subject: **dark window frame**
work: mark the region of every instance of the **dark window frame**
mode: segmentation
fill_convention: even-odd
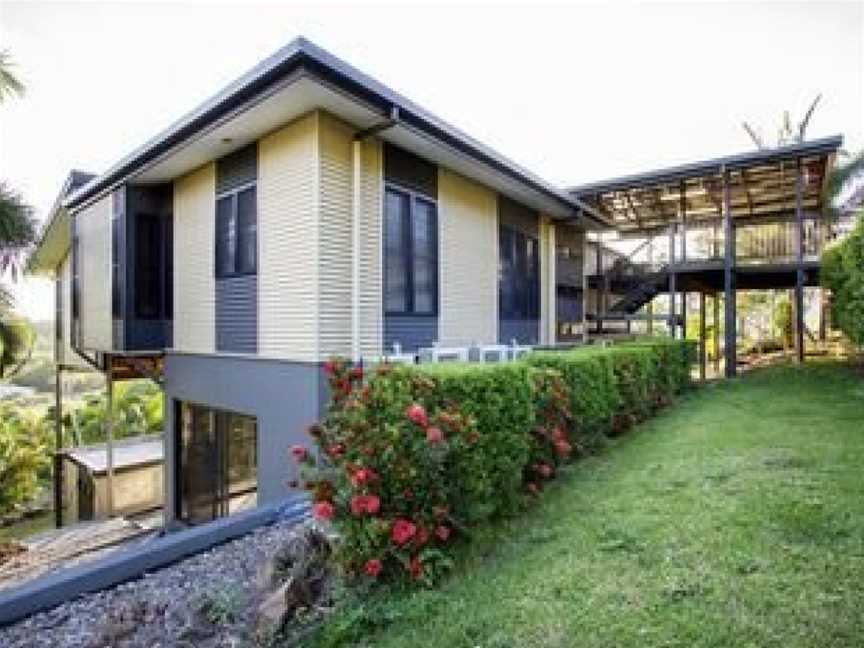
[[[214,219],[215,223],[215,246],[214,251],[215,261],[214,265],[215,277],[219,279],[256,275],[258,271],[258,204],[257,179],[217,193],[215,197]],[[250,238],[254,238],[254,244],[251,248],[255,252],[248,267],[241,267],[243,244],[248,242],[241,231],[238,205],[240,195],[251,190],[253,194],[253,201],[254,209],[251,221],[252,227],[247,229],[252,232]],[[221,242],[221,231],[219,217],[219,202],[228,199],[230,206],[228,216],[233,227],[233,238],[229,244]],[[230,245],[230,249],[232,270],[227,270],[222,267],[220,250],[224,250],[226,245]]]
[[[539,238],[518,229],[502,223],[499,227],[499,318],[505,320],[540,320],[541,282],[540,253]],[[505,289],[509,299],[509,303],[505,301]]]
[[[399,184],[388,181],[384,187],[384,220],[382,235],[383,262],[384,266],[383,299],[384,313],[386,317],[438,317],[440,309],[440,244],[438,202],[426,193],[417,191]],[[407,218],[403,222],[401,228],[402,239],[401,244],[405,264],[404,300],[405,308],[401,310],[388,309],[387,298],[389,293],[387,265],[388,261],[386,195],[389,191],[407,200],[408,209]],[[432,293],[432,309],[417,311],[415,303],[416,288],[415,283],[415,207],[416,203],[424,203],[432,208],[428,232],[431,242],[432,257],[430,261],[433,272],[431,289]]]

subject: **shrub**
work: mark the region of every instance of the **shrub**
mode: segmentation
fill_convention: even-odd
[[[832,294],[831,303],[832,321],[856,346],[864,346],[864,215],[861,215],[849,236],[839,244],[829,247],[822,254],[821,284],[830,289]]]
[[[12,512],[31,501],[37,493],[41,479],[45,477],[50,467],[50,462],[47,442],[47,428],[33,413],[20,412],[10,406],[1,406],[0,411],[0,516]]]
[[[317,517],[334,520],[341,537],[336,556],[348,578],[432,583],[451,566],[456,539],[484,520],[513,513],[541,491],[543,485],[571,455],[586,452],[608,433],[620,432],[664,404],[688,384],[691,355],[689,343],[656,339],[607,348],[586,348],[564,352],[537,352],[516,363],[423,365],[415,367],[380,365],[370,376],[342,359],[326,363],[332,402],[324,422],[309,429],[321,449],[317,457],[301,446],[291,450],[303,467],[304,484],[311,492]]]

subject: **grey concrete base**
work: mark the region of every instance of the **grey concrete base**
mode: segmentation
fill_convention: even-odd
[[[142,545],[120,550],[105,557],[39,577],[19,587],[0,593],[0,626],[7,625],[32,614],[50,609],[86,593],[102,590],[139,577],[148,572],[168,565],[217,545],[244,535],[261,526],[280,520],[301,520],[309,514],[309,502],[304,496],[298,495],[289,500],[237,514],[203,525],[167,535]]]

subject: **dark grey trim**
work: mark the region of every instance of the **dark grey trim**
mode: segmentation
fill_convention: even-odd
[[[793,145],[715,158],[639,174],[628,175],[608,180],[570,187],[568,191],[575,197],[589,196],[607,192],[666,183],[714,174],[719,175],[723,169],[732,170],[762,164],[797,159],[802,156],[832,154],[842,146],[843,138],[841,134]]]
[[[257,353],[258,305],[258,274],[247,274],[229,277],[217,278],[215,284],[215,343],[217,351],[253,354]]]
[[[532,188],[575,212],[580,209],[595,215],[594,209],[548,183],[423,109],[406,98],[300,36],[278,51],[138,149],[121,160],[102,175],[89,183],[63,203],[69,209],[75,208],[94,196],[123,181],[141,167],[161,156],[256,97],[300,68],[327,81],[379,109],[383,117],[389,117],[396,107],[399,112],[400,122],[423,133]]]
[[[416,352],[418,348],[431,346],[438,339],[439,321],[437,316],[407,315],[384,315],[384,349],[388,352],[392,351],[394,343],[400,344],[404,352]]]
[[[167,566],[189,556],[202,552],[214,546],[245,535],[257,528],[281,519],[299,522],[308,515],[309,505],[306,497],[298,495],[281,502],[164,536],[141,545],[123,549],[104,557],[37,578],[19,587],[0,593],[0,626],[7,625],[35,613],[47,610],[86,593],[99,591],[139,577],[150,571]]]

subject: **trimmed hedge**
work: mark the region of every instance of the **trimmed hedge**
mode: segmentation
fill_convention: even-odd
[[[455,536],[467,536],[472,526],[489,519],[516,513],[573,454],[584,454],[610,434],[618,434],[666,404],[688,385],[694,346],[688,342],[651,338],[606,348],[587,347],[566,351],[533,352],[518,362],[501,364],[436,364],[413,366],[381,365],[370,377],[341,359],[326,364],[333,398],[325,421],[310,430],[323,452],[317,458],[302,448],[292,449],[314,498],[317,517],[334,520],[341,537],[337,558],[350,577],[396,580],[408,578],[430,584],[450,568]]]

